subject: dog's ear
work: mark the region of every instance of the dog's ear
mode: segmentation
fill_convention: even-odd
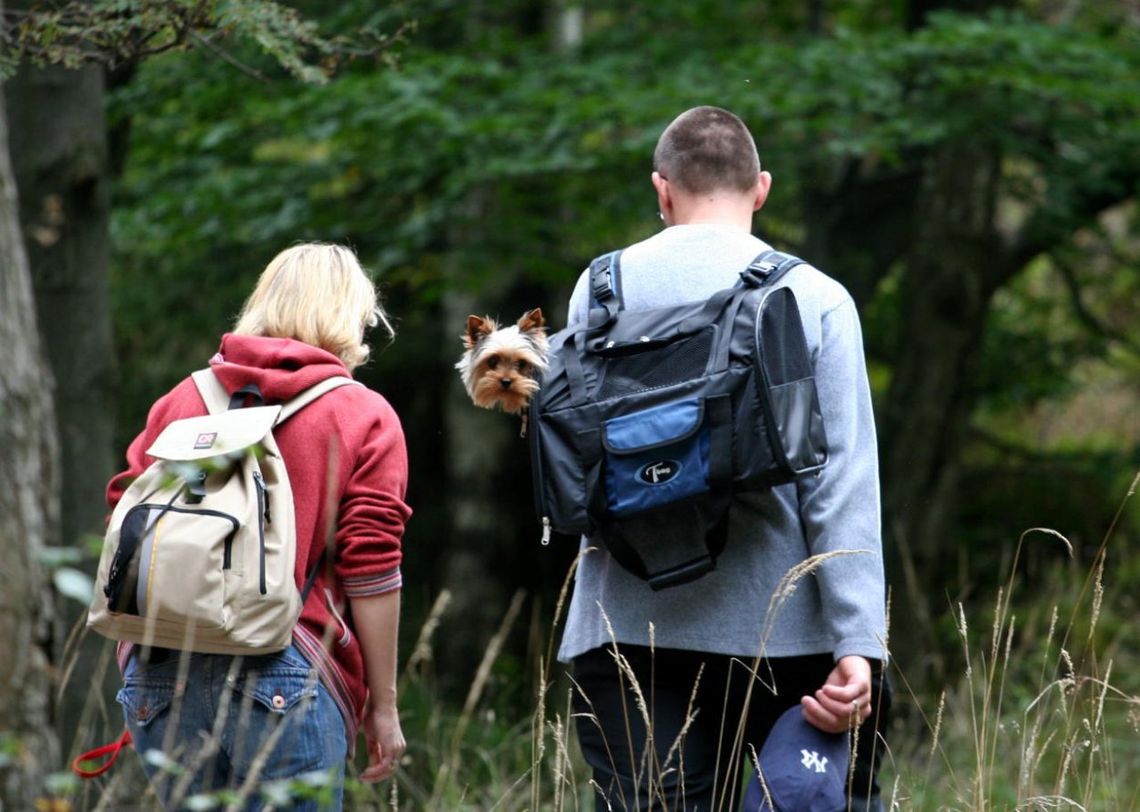
[[[520,332],[527,332],[543,328],[545,323],[541,308],[535,308],[524,314],[519,320],[517,324]]]
[[[466,331],[462,337],[464,344],[467,349],[471,349],[481,340],[485,338],[497,329],[498,326],[494,320],[486,316],[482,317],[475,315],[469,315],[467,320]]]

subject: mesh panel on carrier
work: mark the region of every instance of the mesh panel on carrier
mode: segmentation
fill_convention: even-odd
[[[697,378],[704,374],[712,344],[713,330],[703,330],[693,336],[662,347],[631,355],[619,356],[608,360],[605,365],[602,379],[595,397],[599,400],[617,397],[661,387]]]

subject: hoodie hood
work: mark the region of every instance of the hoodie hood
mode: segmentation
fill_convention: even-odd
[[[294,339],[228,334],[223,335],[219,350],[210,361],[210,367],[227,391],[231,393],[249,384],[257,385],[267,404],[285,402],[306,389],[330,377],[351,375],[339,358],[330,352]]]

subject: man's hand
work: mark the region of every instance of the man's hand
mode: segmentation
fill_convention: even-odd
[[[871,668],[868,660],[860,656],[848,656],[840,659],[822,687],[801,699],[805,717],[812,725],[826,732],[838,733],[856,726],[870,715],[871,685]]]
[[[394,705],[374,706],[370,705],[364,719],[364,731],[367,743],[369,761],[368,765],[359,777],[361,781],[371,783],[380,781],[390,777],[398,766],[406,748],[406,742],[400,725],[398,712]]]

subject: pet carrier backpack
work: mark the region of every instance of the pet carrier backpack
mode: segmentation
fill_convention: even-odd
[[[766,489],[821,469],[827,462],[826,439],[810,358],[794,293],[772,285],[802,260],[780,252],[766,251],[749,264],[736,284],[702,301],[645,310],[624,310],[621,292],[619,251],[597,258],[589,268],[591,307],[588,323],[567,328],[551,336],[549,367],[529,409],[530,445],[536,506],[548,544],[551,531],[600,537],[616,561],[658,590],[690,581],[712,570],[726,540],[728,506],[734,492]]]
[[[240,390],[231,398],[210,370],[200,370],[192,376],[209,410],[208,415],[177,420],[167,426],[146,453],[156,459],[128,488],[115,508],[105,538],[87,625],[107,637],[166,648],[221,654],[264,654],[286,649],[316,571],[311,572],[301,593],[295,584],[296,534],[292,493],[285,466],[273,436],[273,428],[330,390],[357,382],[342,376],[326,379],[281,405],[240,407],[249,396],[261,397],[254,386]]]

